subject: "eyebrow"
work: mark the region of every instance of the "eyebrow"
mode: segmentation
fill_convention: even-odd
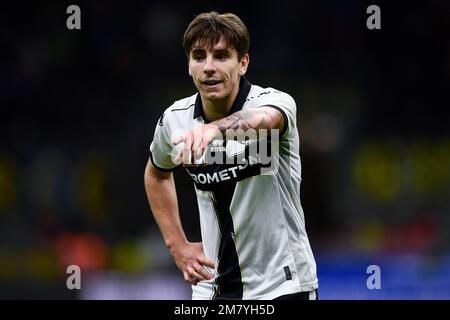
[[[193,54],[198,53],[204,53],[202,52],[207,51],[203,48],[195,48],[191,50],[192,55]]]
[[[213,49],[214,53],[219,54],[229,54],[230,52],[231,51],[227,48],[225,49],[220,49],[214,50]]]
[[[228,54],[230,53],[230,49],[228,48],[222,48],[218,49],[213,49],[213,53],[218,54]],[[197,54],[205,52],[207,50],[204,48],[194,48],[191,50],[192,54]]]

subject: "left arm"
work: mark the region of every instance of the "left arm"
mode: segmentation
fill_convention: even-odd
[[[281,112],[275,108],[262,106],[262,107],[255,108],[239,111],[228,116],[197,128],[186,133],[174,139],[172,142],[176,145],[184,142],[184,146],[177,158],[180,159],[185,163],[193,162],[193,157],[198,157],[202,155],[209,144],[216,138],[222,138],[227,134],[227,130],[236,130],[240,129],[244,131],[252,129],[257,131],[261,129],[275,129],[282,130],[285,125],[283,116]]]

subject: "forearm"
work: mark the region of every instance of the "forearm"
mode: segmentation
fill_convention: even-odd
[[[148,173],[146,173],[145,184],[146,191],[153,215],[158,225],[167,246],[172,253],[173,248],[178,245],[187,241],[180,219],[174,181],[172,176],[169,178],[161,178]]]
[[[268,106],[239,111],[232,114],[227,117],[220,119],[186,132],[172,140],[173,145],[183,144],[175,159],[180,159],[185,163],[195,163],[197,155],[203,155],[208,145],[215,140],[221,140],[225,137],[232,140],[248,140],[259,139],[275,135],[274,129],[279,130],[283,130],[284,122],[284,116],[282,112],[275,108]]]
[[[252,129],[257,131],[260,129],[281,129],[283,125],[283,115],[277,110],[270,107],[259,107],[261,108],[256,108],[238,111],[225,118],[217,120],[211,123],[212,124],[217,126],[222,134],[225,135],[227,130],[237,130],[239,129],[244,130]]]

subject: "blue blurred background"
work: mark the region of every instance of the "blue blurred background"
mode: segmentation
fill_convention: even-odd
[[[357,1],[191,1],[187,2],[141,1],[116,2],[101,1],[42,1],[24,4],[11,1],[1,4],[0,17],[0,107],[0,299],[190,299],[190,289],[173,262],[154,221],[144,192],[143,175],[156,122],[163,110],[176,100],[196,92],[187,72],[187,63],[181,43],[184,30],[196,14],[212,10],[237,13],[247,25],[251,34],[250,67],[246,77],[255,84],[274,87],[290,93],[297,100],[303,174],[301,194],[309,237],[317,261],[321,299],[450,299],[450,115],[448,98],[450,79],[450,3],[446,1],[398,1],[394,3]],[[193,185],[181,168],[175,172],[182,221],[190,241],[200,241],[197,207]],[[81,30],[68,30],[66,8],[73,3],[81,7]],[[368,30],[366,9],[372,3],[381,7],[381,30]],[[81,290],[68,290],[66,268],[75,264],[82,269]],[[367,284],[369,265],[378,265],[381,271],[381,289],[369,290]]]

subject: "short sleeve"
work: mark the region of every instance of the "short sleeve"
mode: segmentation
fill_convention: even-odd
[[[153,139],[150,145],[150,158],[154,166],[158,169],[162,171],[171,171],[177,168],[179,166],[173,162],[171,157],[173,146],[170,139],[171,136],[168,121],[164,121],[164,112],[158,122],[155,131]]]
[[[272,107],[278,110],[282,113],[284,120],[284,125],[282,130],[280,134],[281,137],[287,135],[291,128],[296,128],[296,105],[295,101],[289,94],[273,89],[269,89],[261,93],[258,97],[256,101],[258,107]]]

